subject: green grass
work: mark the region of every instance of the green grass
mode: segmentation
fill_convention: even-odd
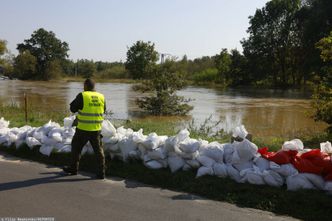
[[[16,104],[10,104],[12,105],[4,106],[5,105],[0,106],[0,117],[2,117],[6,120],[11,122],[10,123],[9,127],[20,127],[25,125],[29,125],[35,127],[41,126],[48,122],[50,120],[54,121],[60,124],[63,124],[63,121],[64,117],[69,116],[69,112],[65,112],[53,111],[51,110],[46,113],[39,110],[35,108],[33,108],[29,106],[28,108],[27,119],[27,123],[25,120],[25,113],[24,108],[20,107]]]

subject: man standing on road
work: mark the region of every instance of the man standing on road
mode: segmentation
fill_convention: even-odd
[[[95,91],[95,82],[91,79],[86,79],[84,83],[84,91],[78,94],[74,100],[70,104],[70,110],[74,113],[78,112],[77,119],[77,124],[76,131],[72,140],[71,147],[72,145],[71,156],[71,162],[70,166],[65,166],[63,169],[64,172],[71,175],[76,175],[78,171],[79,167],[79,162],[81,155],[82,149],[89,140],[97,159],[98,165],[97,179],[104,179],[105,173],[105,158],[100,139],[101,135],[101,131],[103,118],[106,108],[105,100],[104,99],[104,95]]]

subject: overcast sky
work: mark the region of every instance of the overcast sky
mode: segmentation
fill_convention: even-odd
[[[7,40],[7,46],[13,54],[17,54],[16,45],[30,38],[33,31],[42,28],[55,33],[57,38],[69,44],[69,58],[74,60],[79,59],[89,59],[113,62],[114,61],[125,61],[127,49],[138,40],[149,41],[153,42],[157,51],[161,53],[168,53],[180,58],[185,54],[191,59],[198,57],[215,55],[220,52],[222,48],[243,50],[239,41],[247,36],[246,31],[249,25],[248,16],[254,15],[256,9],[264,6],[267,0],[52,0],[0,0],[0,39]]]

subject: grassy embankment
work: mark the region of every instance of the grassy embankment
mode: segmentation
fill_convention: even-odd
[[[111,160],[107,156],[107,175],[121,177],[125,179],[133,179],[144,183],[163,188],[197,194],[211,199],[233,203],[239,206],[260,209],[273,212],[279,215],[286,215],[305,220],[329,220],[332,214],[332,198],[321,191],[310,190],[293,192],[286,191],[285,186],[281,188],[277,188],[266,186],[258,186],[247,184],[240,184],[227,178],[220,178],[212,176],[206,176],[196,179],[196,171],[182,171],[172,174],[169,169],[153,170],[148,169],[140,162],[134,161],[126,163],[116,160]],[[21,148],[17,149],[13,146],[9,148],[0,147],[1,150],[13,155],[41,162],[58,166],[64,166],[69,160],[69,154],[59,153],[53,152],[50,157],[42,156],[36,147],[31,151],[25,144]],[[175,135],[178,129],[177,124],[159,120],[145,120],[122,122],[125,127],[137,130],[140,128],[144,128],[144,134],[155,132],[160,135]],[[16,107],[2,107],[0,110],[0,116],[11,122],[10,127],[21,126],[25,125],[23,110]],[[53,114],[36,112],[29,119],[28,124],[34,126],[41,126],[51,119],[54,121],[61,123],[65,115],[64,113]],[[83,155],[80,166],[81,170],[93,172],[96,167],[96,162],[93,155]],[[260,144],[260,138],[254,138],[254,142],[259,146],[270,146],[279,149],[283,141],[281,138],[271,140],[269,144]],[[330,139],[326,133],[319,136],[309,137],[303,138],[304,142],[318,143]],[[198,131],[191,134],[191,137],[213,140],[218,140],[225,143],[228,137],[208,138]]]

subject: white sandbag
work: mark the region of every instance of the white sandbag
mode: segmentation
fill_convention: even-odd
[[[7,143],[7,133],[5,134],[0,136],[0,143],[1,145]]]
[[[199,155],[197,158],[197,159],[200,163],[202,165],[206,167],[211,168],[216,161],[206,156]]]
[[[149,134],[147,138],[142,143],[142,144],[147,150],[151,150],[155,149],[160,145],[160,141],[161,141],[159,136],[155,133],[150,133],[152,134]]]
[[[47,156],[51,156],[50,155],[54,147],[50,145],[44,144],[40,147],[39,152],[42,154]]]
[[[9,128],[0,128],[0,136],[6,135],[10,130]]]
[[[128,138],[125,138],[118,142],[118,145],[122,156],[122,160],[125,162],[127,161],[129,153],[130,152],[134,150],[137,150],[137,145],[133,140]]]
[[[120,151],[119,144],[117,143],[115,144],[109,144],[109,150],[114,153],[119,153]]]
[[[17,135],[11,131],[6,135],[6,141],[5,145],[8,146],[9,146],[17,140]]]
[[[53,134],[49,137],[51,138],[55,141],[58,142],[62,142],[62,135],[58,132],[54,132],[56,133],[51,133]]]
[[[199,168],[196,175],[196,178],[206,175],[211,175],[212,177],[213,173],[213,169],[211,167],[207,167],[203,166]]]
[[[41,142],[44,146],[45,143],[45,145],[54,146],[57,142],[57,141],[53,139],[46,136],[44,136],[41,141]]]
[[[328,181],[325,183],[324,190],[327,191],[328,194],[331,195],[332,195],[332,181]]]
[[[116,133],[117,133],[122,137],[128,137],[132,135],[133,134],[133,130],[130,128],[126,129],[122,126],[116,129]]]
[[[260,170],[262,173],[265,170],[269,170],[270,168],[270,161],[267,161],[269,160],[262,158],[264,157],[256,157],[256,159],[255,157],[253,161],[256,167],[257,166]]]
[[[83,147],[83,148],[81,152],[81,155],[89,154],[93,154],[94,152],[93,148],[92,147],[89,142]]]
[[[240,172],[231,165],[226,165],[227,167],[227,173],[230,178],[239,183],[243,183],[243,181],[241,181],[241,179]]]
[[[241,126],[236,126],[238,127],[234,128],[232,136],[235,137],[233,138],[239,137],[243,139],[245,139],[248,134],[247,130],[245,129],[244,125],[239,125]]]
[[[75,128],[67,128],[65,129],[64,129],[63,133],[63,137],[66,138],[72,138],[74,136],[75,132]]]
[[[173,137],[168,137],[165,142],[165,147],[167,152],[174,152],[175,150],[175,148],[174,148],[177,144],[178,140],[177,140],[176,136],[171,136]]]
[[[282,146],[282,150],[288,151],[289,150],[295,150],[299,151],[304,149],[304,147],[303,142],[299,139],[292,139],[294,140],[284,142],[284,144]]]
[[[133,159],[137,159],[137,161],[140,157],[140,154],[138,150],[132,150],[134,151],[130,151],[128,155],[128,158]]]
[[[301,175],[307,178],[314,186],[316,188],[320,190],[323,190],[324,188],[325,182],[323,178],[319,175],[310,173],[301,173]]]
[[[239,171],[245,170],[253,168],[254,163],[252,162],[254,161],[242,161],[238,163],[234,163],[232,164],[234,168],[235,168]]]
[[[69,144],[65,145],[60,149],[58,149],[58,152],[61,152],[66,153],[71,152],[71,145],[67,145]]]
[[[184,159],[185,160],[191,160],[195,159],[199,156],[199,152],[197,151],[192,153],[179,152],[178,155]]]
[[[116,130],[112,123],[108,120],[103,120],[102,124],[101,135],[104,137],[112,137],[115,133],[116,135]]]
[[[72,138],[70,137],[66,137],[68,138],[63,137],[62,143],[66,145],[71,144],[72,140]]]
[[[223,151],[224,151],[223,155],[224,159],[224,163],[228,164],[232,163],[232,161],[234,150],[234,146],[230,143],[226,143],[228,144],[223,144]]]
[[[227,166],[225,164],[221,163],[216,163],[213,165],[213,169],[214,173],[216,176],[224,178],[227,177],[228,173],[227,172]]]
[[[58,123],[54,122],[53,122],[50,120],[49,122],[45,124],[40,128],[43,132],[44,134],[48,134],[52,129],[56,128],[60,128],[60,125]]]
[[[193,169],[198,169],[201,165],[198,160],[194,159],[190,160],[186,160],[186,164],[190,165]]]
[[[257,154],[258,147],[253,143],[246,139],[242,140],[244,141],[238,142],[236,141],[232,144],[234,148],[233,158],[232,159],[232,163],[237,163],[243,161],[249,161],[253,159]]]
[[[196,139],[188,138],[179,143],[179,149],[184,152],[187,153],[191,153],[196,152],[199,148],[200,146],[200,142]]]
[[[287,190],[291,191],[295,191],[301,189],[316,189],[314,185],[304,176],[301,173],[299,174],[287,177],[286,182],[287,186]]]
[[[298,174],[299,173],[297,169],[291,164],[285,164],[279,165],[274,162],[270,161],[270,169],[278,173],[284,177],[286,177]]]
[[[181,142],[188,138],[189,138],[190,132],[186,129],[181,130],[176,136],[179,143],[180,142]]]
[[[332,154],[332,147],[330,142],[328,141],[326,142],[320,143],[320,148],[321,152],[327,153],[328,154]]]
[[[43,138],[44,140],[46,136],[47,137],[45,133],[43,132],[41,128],[38,128],[40,129],[34,131],[33,136],[33,137],[41,142],[42,142]]]
[[[73,116],[65,117],[64,120],[64,127],[67,128],[71,128],[74,121],[76,117],[75,115],[71,115]]]
[[[162,168],[167,168],[168,166],[168,161],[166,157],[165,159],[156,160],[164,167]]]
[[[185,161],[180,157],[175,154],[170,155],[168,158],[167,157],[169,167],[172,173],[176,172],[177,171],[183,167],[185,163]]]
[[[264,170],[263,173],[263,178],[266,184],[270,186],[279,187],[281,187],[284,183],[284,178],[276,172],[272,170]]]
[[[163,168],[162,163],[161,165],[158,161],[154,160],[151,160],[147,162],[146,161],[145,166],[148,167],[150,169],[159,169]]]
[[[9,121],[4,120],[4,119],[2,116],[0,119],[0,129],[8,128],[8,127],[10,123]]]
[[[247,182],[251,184],[258,185],[264,185],[265,183],[262,172],[260,172],[258,168],[250,168],[252,169],[248,169],[240,171],[241,181],[243,182]]]
[[[147,153],[150,158],[156,160],[164,159],[168,156],[167,155],[165,148],[157,148],[151,151],[148,151]]]
[[[216,161],[216,162],[223,163],[224,154],[223,145],[217,142],[212,142],[208,144],[201,147],[200,150],[200,155],[209,157],[210,158]]]
[[[182,168],[183,171],[188,171],[192,170],[192,167],[188,164],[186,163]]]
[[[18,139],[15,141],[15,145],[16,149],[19,149],[24,142],[25,144],[25,139]]]
[[[132,137],[133,141],[138,144],[139,144],[145,141],[147,137],[147,136],[143,134],[143,130],[142,128],[136,132],[133,132]]]
[[[31,149],[35,146],[41,145],[41,144],[36,138],[32,137],[26,137],[26,140],[25,141],[28,147]]]
[[[113,135],[115,136],[109,137],[103,137],[102,139],[102,143],[107,144],[116,144],[120,139],[119,135],[117,134]]]

